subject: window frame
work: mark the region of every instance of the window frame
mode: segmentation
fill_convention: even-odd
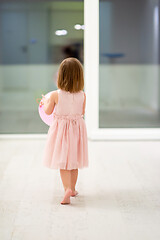
[[[160,128],[99,128],[99,0],[84,0],[84,23],[85,27],[84,36],[84,67],[85,87],[84,87],[86,94],[86,105],[85,120],[87,129],[88,137],[91,140],[151,140],[160,140]]]

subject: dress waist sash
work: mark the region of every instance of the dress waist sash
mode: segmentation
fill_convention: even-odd
[[[60,119],[64,119],[75,120],[83,118],[84,115],[83,114],[79,115],[78,114],[76,115],[59,115],[55,113],[54,112],[53,116]]]

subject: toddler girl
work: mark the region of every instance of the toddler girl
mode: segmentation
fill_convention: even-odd
[[[80,169],[88,166],[88,151],[87,132],[85,122],[83,118],[85,112],[86,98],[86,94],[83,92],[84,84],[83,67],[79,60],[71,57],[63,60],[60,65],[58,73],[57,84],[58,89],[52,92],[49,99],[45,98],[42,94],[40,105],[44,104],[44,110],[47,115],[50,115],[53,111],[53,121],[48,131],[47,139],[44,151],[43,158],[43,162],[46,167],[53,169],[60,169],[60,174],[64,188],[65,192],[63,200],[62,199],[61,204],[69,204],[71,195],[73,197],[79,193],[75,189],[76,184],[78,175],[78,168]]]

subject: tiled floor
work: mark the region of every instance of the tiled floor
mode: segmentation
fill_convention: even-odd
[[[93,142],[89,141],[89,168],[79,170],[77,189],[80,195],[71,199],[71,205],[60,205],[63,194],[63,189],[58,170],[52,170],[44,167],[42,163],[42,156],[45,140],[11,140],[0,140],[0,240],[29,240],[33,239],[44,240],[86,240],[90,239],[95,240],[156,240],[160,240],[160,142]]]

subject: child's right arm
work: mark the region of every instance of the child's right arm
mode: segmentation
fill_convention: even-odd
[[[48,99],[44,98],[46,97],[42,95],[43,97],[43,99],[42,99],[40,104],[43,105],[44,105],[44,112],[48,115],[52,114],[53,111],[56,103],[55,100],[57,96],[57,91],[55,90],[54,92],[53,90],[50,96]]]

